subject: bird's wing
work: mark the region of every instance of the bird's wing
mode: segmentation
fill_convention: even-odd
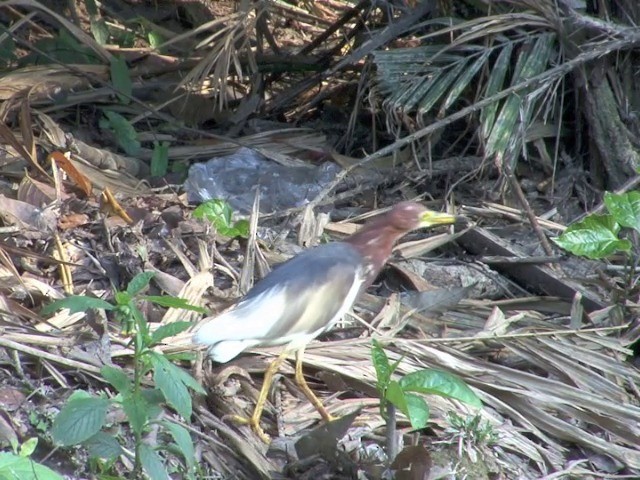
[[[323,245],[304,252],[277,267],[263,279],[232,309],[204,324],[193,338],[196,342],[212,345],[211,354],[216,361],[223,355],[216,355],[216,343],[221,354],[225,341],[228,346],[234,345],[234,352],[225,352],[224,358],[230,359],[245,349],[255,346],[272,346],[288,343],[298,336],[314,337],[337,321],[353,304],[365,277],[360,254],[348,244],[337,242]]]

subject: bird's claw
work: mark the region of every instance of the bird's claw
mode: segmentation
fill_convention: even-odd
[[[268,444],[271,442],[271,438],[264,431],[261,427],[259,423],[259,417],[258,419],[251,417],[245,417],[237,415],[233,415],[229,417],[233,422],[242,425],[248,425],[264,443]]]

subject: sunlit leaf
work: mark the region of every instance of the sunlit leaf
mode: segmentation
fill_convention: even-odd
[[[66,308],[73,314],[80,312],[85,312],[91,309],[96,309],[113,310],[115,306],[104,300],[92,297],[84,296],[72,296],[58,300],[44,306],[41,310],[41,315],[48,315],[58,310]]]
[[[456,376],[447,372],[433,369],[427,369],[410,373],[401,378],[400,385],[405,392],[415,392],[442,396],[458,400],[476,407],[481,407],[482,403],[475,393],[463,380]]]
[[[107,399],[94,397],[82,398],[75,398],[71,397],[67,402],[55,418],[51,432],[55,441],[65,446],[74,445],[78,444],[88,439],[94,435],[103,427],[106,416],[107,409],[110,403]]]
[[[614,194],[609,192],[605,193],[604,202],[608,210],[618,224],[622,226],[634,229],[640,233],[640,192],[636,191],[632,191],[621,194]]]
[[[576,255],[584,256],[593,259],[598,259],[603,258],[617,251],[630,251],[631,245],[627,239],[618,239],[618,234],[620,227],[612,215],[590,215],[581,221],[571,225],[558,237],[552,240],[558,245]]]

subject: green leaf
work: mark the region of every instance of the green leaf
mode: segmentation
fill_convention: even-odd
[[[633,191],[622,194],[615,194],[608,192],[605,193],[604,202],[608,210],[616,222],[622,226],[634,229],[640,233],[640,192],[636,191]]]
[[[204,219],[212,223],[217,232],[228,237],[239,237],[248,238],[249,232],[249,222],[245,220],[240,220],[234,223],[232,221],[232,216],[233,212],[231,207],[226,201],[219,199],[214,199],[201,204],[194,210],[193,214],[194,218]]]
[[[133,89],[133,86],[129,70],[126,61],[123,57],[117,55],[112,57],[110,66],[111,80],[116,91],[119,100],[122,104],[126,104],[130,103]]]
[[[97,433],[104,425],[107,410],[111,402],[106,399],[93,397],[83,398],[75,398],[71,397],[56,417],[53,424],[51,433],[55,441],[65,446],[76,445],[88,439]]]
[[[492,96],[501,90],[505,88],[505,79],[510,66],[513,47],[513,42],[507,41],[501,46],[501,50],[489,74],[484,97],[487,98]],[[499,101],[497,101],[482,109],[480,119],[482,127],[482,135],[486,138],[490,133],[493,127],[496,115],[499,105]]]
[[[174,336],[182,332],[187,330],[193,324],[192,322],[178,321],[158,327],[151,335],[151,340],[152,346],[162,341],[163,339]]]
[[[432,394],[455,399],[479,408],[482,407],[482,402],[466,383],[458,377],[452,374],[443,371],[432,369],[426,369],[405,375],[400,381],[400,385],[405,392],[416,392],[428,394]]]
[[[153,31],[149,31],[147,35],[148,40],[149,44],[152,48],[157,49],[165,42],[165,40],[163,36],[157,32]]]
[[[98,9],[95,0],[84,0],[85,7],[90,17],[94,17],[98,15]]]
[[[407,406],[408,413],[407,416],[409,419],[413,429],[421,429],[427,427],[430,410],[428,404],[422,396],[405,392],[405,399]]]
[[[125,452],[114,436],[104,432],[99,432],[81,444],[87,448],[88,452],[91,457],[106,459],[110,460],[115,459]]]
[[[104,19],[102,18],[92,18],[90,21],[90,29],[93,36],[98,43],[103,46],[107,44],[109,40],[110,34],[109,30]]]
[[[171,434],[178,448],[182,454],[189,469],[193,468],[195,464],[195,451],[192,439],[187,429],[185,429],[182,425],[169,421],[163,421],[162,424]]]
[[[142,433],[149,420],[149,405],[143,396],[139,393],[133,393],[124,397],[122,403],[122,407],[130,423],[132,429],[135,433],[140,434]]]
[[[69,296],[69,297],[55,301],[43,307],[40,313],[43,315],[48,315],[58,310],[66,308],[70,310],[70,314],[74,314],[80,312],[85,312],[91,309],[96,309],[113,310],[115,306],[104,300],[92,297],[84,296]]]
[[[140,459],[143,469],[150,479],[157,480],[169,480],[169,476],[166,470],[164,463],[161,458],[155,450],[144,442],[140,447]]]
[[[377,340],[373,339],[371,352],[373,365],[376,372],[377,382],[377,386],[379,393],[383,395],[389,384],[392,372],[387,355],[382,346]]]
[[[138,273],[130,282],[127,287],[127,292],[132,298],[146,288],[149,284],[151,280],[155,275],[155,272],[149,271]]]
[[[492,49],[488,48],[481,52],[477,59],[464,69],[458,77],[455,83],[451,88],[444,102],[441,110],[443,115],[449,107],[453,105],[458,98],[468,86],[481,68],[485,67],[492,53]]]
[[[167,174],[168,170],[169,146],[169,142],[164,141],[162,142],[154,141],[154,148],[152,154],[150,169],[151,176],[163,176]]]
[[[115,303],[119,306],[128,306],[133,300],[133,299],[131,295],[124,291],[119,291],[115,292],[114,297]]]
[[[558,245],[576,255],[585,256],[592,259],[598,259],[603,258],[617,251],[629,251],[631,248],[631,243],[627,240],[617,238],[620,227],[612,215],[590,215],[581,221],[571,225],[558,237],[552,240]]]
[[[399,410],[408,417],[409,413],[404,391],[402,389],[399,383],[395,381],[390,381],[388,384],[385,395],[387,400],[393,404]]]
[[[201,313],[207,313],[207,310],[199,306],[193,305],[189,303],[187,299],[182,298],[178,297],[166,296],[143,296],[142,299],[149,301],[161,306],[172,308],[177,308],[196,312]]]
[[[117,367],[106,365],[101,368],[101,374],[106,381],[110,384],[120,393],[129,393],[132,389],[132,381],[122,369]]]
[[[192,411],[192,404],[191,397],[186,387],[182,381],[173,374],[176,367],[163,357],[156,354],[151,357],[154,368],[153,376],[156,384],[166,398],[167,403],[173,407],[184,419],[190,419]]]
[[[108,110],[104,110],[104,114],[106,118],[101,119],[99,123],[101,128],[104,129],[112,130],[118,144],[124,151],[128,155],[134,156],[139,153],[141,146],[135,129],[131,123],[123,116],[116,112]]]
[[[400,383],[394,381],[390,381],[386,394],[387,400],[397,407],[410,421],[412,428],[417,429],[424,428],[427,424],[429,416],[429,408],[426,402],[421,396],[410,393],[404,391]]]
[[[31,437],[26,441],[21,444],[19,448],[19,452],[18,452],[21,457],[28,457],[32,455],[36,448],[38,443],[38,437]]]
[[[0,452],[0,479],[15,480],[63,480],[63,477],[47,467],[36,462],[26,457],[22,457],[12,453]]]

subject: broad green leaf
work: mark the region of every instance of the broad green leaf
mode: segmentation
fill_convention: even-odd
[[[206,394],[206,392],[197,380],[184,369],[174,364],[164,357],[166,361],[167,369],[171,375],[183,383],[184,385],[198,393],[202,394]]]
[[[214,199],[203,203],[196,208],[193,213],[194,218],[204,219],[210,222],[216,230],[216,231],[225,236],[232,237],[240,237],[247,238],[249,233],[249,223],[245,220],[239,220],[233,224],[232,218],[233,212],[231,207],[226,201],[219,199]]]
[[[90,456],[93,457],[107,459],[115,459],[125,452],[124,451],[116,439],[116,438],[109,434],[104,432],[99,432],[82,443],[87,449]]]
[[[110,404],[109,400],[101,398],[90,397],[88,398],[70,398],[56,417],[53,424],[51,433],[55,441],[65,446],[76,445],[88,439],[97,433],[104,425],[107,410]]]
[[[636,191],[632,191],[622,194],[605,193],[604,202],[608,210],[618,224],[622,226],[634,229],[640,233],[640,192]]]
[[[151,280],[155,275],[155,273],[151,271],[146,271],[138,274],[130,281],[127,287],[127,293],[133,297],[139,293],[146,288],[149,284]]]
[[[629,251],[631,248],[631,243],[627,240],[618,238],[618,234],[620,227],[612,215],[590,215],[581,221],[571,225],[558,237],[552,240],[558,245],[576,255],[584,256],[593,259],[598,259],[603,258],[617,251]]]
[[[158,327],[151,335],[151,340],[152,346],[162,341],[163,339],[174,336],[188,329],[188,328],[194,324],[191,322],[177,321],[179,322],[174,322]]]
[[[192,412],[192,402],[191,397],[186,387],[182,381],[174,375],[173,365],[161,355],[156,354],[151,357],[154,369],[153,373],[154,381],[165,397],[168,404],[172,406],[184,419],[189,420]]]
[[[94,17],[98,15],[99,12],[97,6],[95,2],[95,0],[84,0],[85,7],[90,17]]]
[[[171,434],[178,448],[182,454],[189,469],[194,468],[195,462],[195,451],[192,439],[187,429],[185,429],[182,425],[169,421],[163,421],[162,424]]]
[[[157,480],[169,480],[169,476],[163,461],[156,451],[146,443],[143,443],[140,447],[140,459],[143,469],[150,479]]]
[[[103,46],[107,44],[109,40],[110,34],[109,30],[104,19],[102,18],[92,18],[90,22],[90,29],[93,36],[98,43]]]
[[[154,141],[154,147],[151,160],[150,169],[151,176],[163,176],[167,174],[168,170],[168,162],[169,142],[164,141],[162,142]]]
[[[114,295],[114,299],[116,304],[120,306],[127,306],[131,303],[133,299],[131,295],[125,291],[117,291]]]
[[[390,402],[407,417],[409,414],[405,393],[398,382],[393,380],[388,383],[385,395],[386,399]]]
[[[55,301],[45,306],[41,309],[41,315],[48,315],[58,310],[66,308],[70,310],[70,314],[74,314],[80,312],[85,312],[91,309],[96,309],[113,310],[115,306],[104,300],[92,297],[84,296],[69,296],[69,297]]]
[[[170,296],[143,296],[142,299],[149,301],[161,306],[172,308],[177,308],[196,312],[201,313],[205,313],[208,311],[201,307],[194,305],[190,304],[188,300],[183,298]]]
[[[392,372],[387,355],[380,343],[375,338],[372,342],[371,352],[373,365],[376,372],[377,382],[377,387],[380,393],[383,394],[389,384]]]
[[[137,393],[133,393],[124,397],[122,403],[122,407],[130,423],[132,430],[136,433],[141,434],[144,428],[147,424],[149,420],[149,405],[143,396],[138,391]]]
[[[0,479],[15,480],[64,480],[62,476],[47,467],[36,462],[27,457],[22,457],[12,453],[4,452],[0,452]]]
[[[482,402],[466,383],[458,377],[452,374],[443,371],[431,369],[426,369],[405,375],[400,381],[400,385],[405,392],[415,392],[428,394],[432,394],[455,399],[479,408],[482,407]]]
[[[20,445],[19,450],[19,455],[23,457],[28,457],[32,455],[36,448],[38,443],[38,437],[31,437]]]
[[[413,429],[421,429],[427,427],[430,411],[428,404],[422,396],[406,392],[405,393],[405,401],[407,405],[408,414],[407,415]]]
[[[410,421],[412,428],[417,429],[424,428],[427,424],[429,416],[429,408],[426,402],[421,396],[403,391],[401,384],[395,381],[391,381],[386,392],[386,399],[398,408]]]
[[[132,381],[122,369],[117,367],[113,366],[106,365],[101,368],[101,374],[106,381],[110,384],[120,393],[129,393],[132,389]]]
[[[123,116],[116,112],[108,110],[104,110],[104,114],[106,118],[102,118],[99,123],[100,127],[104,129],[112,130],[118,144],[124,151],[128,155],[134,156],[138,154],[141,147],[136,130],[130,122]]]
[[[126,104],[130,103],[133,89],[133,86],[128,66],[125,59],[122,57],[117,55],[113,56],[110,64],[111,80],[116,91],[119,100],[122,104]]]
[[[148,40],[149,44],[152,48],[157,49],[165,42],[165,40],[162,35],[154,31],[150,31],[147,35]]]

